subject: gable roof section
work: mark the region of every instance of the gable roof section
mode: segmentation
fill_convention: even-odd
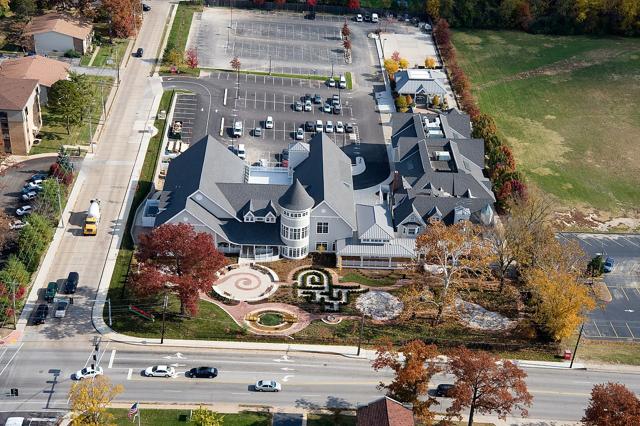
[[[385,396],[365,406],[357,408],[357,426],[414,426],[415,424],[412,411],[404,406],[400,403],[390,398]]]
[[[353,185],[351,170],[351,161],[324,132],[314,136],[310,142],[310,149],[309,156],[294,169],[294,178],[299,180],[306,191],[315,201],[316,206],[324,200],[354,231],[357,227]]]
[[[380,205],[368,205],[358,204],[356,207],[358,231],[358,235],[360,239],[382,240],[389,240],[395,238],[390,215],[386,208]]]
[[[33,35],[48,32],[56,32],[80,39],[86,39],[93,30],[93,26],[89,23],[75,18],[70,15],[52,12],[44,15],[33,17],[25,28],[24,35]]]
[[[452,138],[456,137],[452,133],[457,133],[459,138],[471,138],[472,128],[469,115],[452,108],[447,111],[439,114],[444,130],[446,136]]]
[[[417,93],[432,94],[446,94],[446,89],[444,86],[436,76],[436,74],[428,73],[415,74],[406,70],[402,70],[395,73],[394,78],[396,82],[396,92],[403,94],[413,94]]]
[[[66,63],[38,55],[34,55],[15,59],[6,60],[0,63],[0,76],[4,77],[24,79],[36,79],[42,86],[50,87],[57,81],[67,78],[70,66]]]
[[[11,78],[5,77],[0,77],[0,110],[21,111],[26,105],[31,95],[38,85],[38,80],[32,79]]]

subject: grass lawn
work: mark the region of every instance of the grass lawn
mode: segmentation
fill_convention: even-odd
[[[189,410],[153,409],[147,409],[143,407],[141,410],[140,425],[155,426],[159,425],[166,426],[183,426],[190,423],[178,420],[178,416],[182,414],[189,414]],[[272,423],[270,414],[264,413],[243,412],[241,413],[234,413],[224,414],[224,426],[268,426]],[[119,426],[124,426],[137,425],[137,419],[134,424],[127,417],[128,409],[108,409],[114,416],[115,424]]]
[[[340,282],[354,282],[363,285],[375,287],[390,286],[396,283],[398,279],[402,278],[402,274],[395,271],[366,271],[367,275],[361,271],[347,270],[343,270],[344,274],[340,276]]]
[[[355,415],[345,415],[341,414],[338,418],[331,414],[308,414],[307,419],[307,426],[355,426],[357,420]]]
[[[640,40],[636,38],[603,38],[576,36],[569,37],[536,35],[520,32],[474,30],[470,31],[454,31],[454,41],[461,64],[471,80],[482,111],[494,116],[500,130],[513,147],[520,168],[535,185],[559,200],[564,207],[592,208],[617,214],[633,208],[640,203],[640,145],[636,143],[640,136],[640,86],[637,82],[640,65]]]
[[[30,154],[35,154],[57,152],[62,145],[89,145],[89,120],[85,119],[80,125],[72,126],[69,135],[67,131],[65,124],[56,122],[54,117],[50,115],[46,107],[42,106],[42,113],[43,125],[40,132],[43,136],[40,144],[35,146],[31,149]],[[113,82],[113,79],[109,77],[102,77],[88,76],[89,80],[94,83],[92,93],[91,131],[94,132],[99,122],[102,111],[100,86],[99,82],[102,82],[104,99],[107,98]]]
[[[103,44],[97,54],[91,66],[96,67],[102,67],[115,68],[116,57],[119,63],[121,63],[128,45],[129,41],[128,39],[115,39],[113,44]],[[114,62],[108,65],[107,61],[110,57]]]
[[[192,4],[185,2],[180,2],[178,7],[170,33],[168,38],[167,45],[168,48],[174,48],[184,52],[186,48],[186,44],[194,13],[203,11],[203,7],[200,5]]]
[[[604,341],[593,340],[582,338],[577,353],[577,358],[578,362],[585,362],[613,364],[640,365],[640,347],[637,342],[626,342]],[[576,335],[566,346],[572,350],[575,346]]]

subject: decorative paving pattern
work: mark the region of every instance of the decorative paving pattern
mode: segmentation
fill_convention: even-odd
[[[298,288],[297,292],[299,297],[305,297],[309,302],[319,304],[323,306],[325,310],[338,312],[340,309],[340,305],[349,303],[349,294],[366,292],[368,290],[358,285],[335,285],[332,281],[331,276],[323,270],[315,269],[309,269],[298,272],[297,281]]]
[[[463,322],[469,327],[478,329],[494,331],[495,330],[505,330],[511,328],[516,325],[517,321],[511,320],[495,312],[489,311],[479,305],[456,298],[455,304],[459,318]]]
[[[375,320],[382,321],[394,319],[402,312],[404,306],[400,300],[391,294],[385,291],[372,291],[358,297],[356,301],[356,308],[361,312]]]
[[[269,297],[277,290],[278,285],[273,279],[273,275],[267,272],[266,268],[247,265],[238,266],[234,265],[226,268],[219,273],[220,277],[213,285],[213,290],[219,295],[226,298],[241,301],[258,301]]]

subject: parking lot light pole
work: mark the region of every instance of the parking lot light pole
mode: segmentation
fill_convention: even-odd
[[[584,321],[581,325],[581,326],[574,350],[572,356],[570,364],[569,369],[572,369],[578,347],[579,344],[583,333],[584,323]]]
[[[269,75],[271,75],[272,71],[272,57],[273,56],[269,55]]]

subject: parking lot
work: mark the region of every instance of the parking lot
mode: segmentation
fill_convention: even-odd
[[[182,122],[182,141],[189,144],[193,142],[193,132],[196,119],[196,114],[198,107],[198,99],[196,94],[181,93],[176,95],[176,99],[175,104],[173,120]]]
[[[239,58],[242,69],[283,73],[328,76],[333,68],[334,74],[340,74],[352,69],[352,65],[345,63],[343,46],[340,32],[344,18],[318,15],[316,20],[304,20],[301,13],[271,13],[267,14],[249,10],[234,10],[231,24],[230,10],[225,8],[206,8],[201,14],[195,17],[189,41],[189,47],[196,49],[199,54],[200,67],[230,69],[230,61],[235,57]],[[373,56],[366,54],[372,41],[367,39],[366,32],[374,28],[370,25],[364,26],[360,23],[350,23],[352,31],[351,35],[353,63],[372,63]]]
[[[562,233],[559,238],[576,239],[584,250],[592,257],[598,254],[614,258],[615,264],[612,272],[604,274],[604,281],[612,296],[612,301],[608,303],[602,308],[597,308],[589,314],[589,320],[585,324],[583,333],[587,337],[597,339],[616,340],[623,339],[640,341],[640,234],[600,234]]]
[[[28,203],[20,201],[20,193],[27,180],[35,173],[48,173],[49,167],[52,163],[56,161],[56,156],[41,158],[26,161],[18,164],[6,170],[0,178],[0,183],[1,193],[0,202],[3,210],[11,217],[15,217],[16,208]]]

